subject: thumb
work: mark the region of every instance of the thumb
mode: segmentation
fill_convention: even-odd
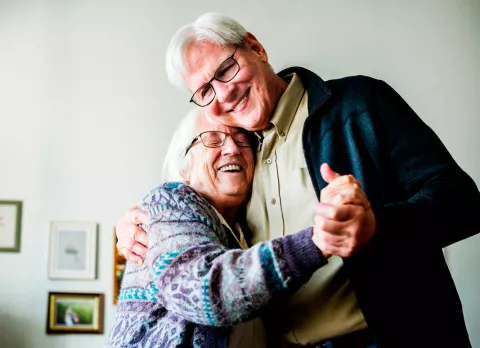
[[[323,163],[320,168],[320,172],[323,179],[323,180],[329,184],[330,183],[335,179],[341,176],[341,175],[332,170],[330,166],[326,163]]]

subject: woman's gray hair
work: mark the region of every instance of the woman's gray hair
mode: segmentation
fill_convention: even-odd
[[[188,147],[196,136],[197,131],[198,119],[204,115],[202,108],[195,108],[188,113],[182,120],[174,133],[166,154],[163,166],[163,181],[168,182],[185,181],[185,175],[190,171],[191,157],[191,151],[187,154],[184,153]]]
[[[175,86],[182,88],[186,88],[183,78],[187,71],[184,61],[186,51],[190,45],[200,42],[211,42],[220,46],[233,45],[237,45],[244,47],[247,31],[242,25],[230,17],[216,13],[208,13],[199,17],[196,21],[181,28],[177,31],[171,40],[167,50],[166,59],[166,72],[171,83]]]

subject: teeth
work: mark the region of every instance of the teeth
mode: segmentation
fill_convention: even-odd
[[[219,170],[223,172],[228,171],[240,171],[241,169],[242,168],[238,165],[231,164],[233,165],[228,165],[220,168]]]
[[[241,108],[241,107],[246,100],[247,99],[248,91],[247,91],[244,96],[239,102],[233,109],[235,111],[236,111]]]

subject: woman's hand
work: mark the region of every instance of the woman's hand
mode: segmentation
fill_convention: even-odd
[[[137,225],[142,224],[149,224],[149,219],[148,214],[136,206],[124,212],[123,216],[118,221],[115,228],[117,239],[117,248],[125,257],[129,261],[138,264],[142,264],[148,250],[148,236],[146,232]]]

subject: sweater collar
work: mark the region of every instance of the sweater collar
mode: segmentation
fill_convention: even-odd
[[[331,94],[331,90],[323,80],[319,76],[307,69],[300,67],[292,67],[283,70],[277,74],[284,79],[288,75],[296,73],[302,82],[308,94],[308,109],[310,115],[314,112],[324,104]]]

